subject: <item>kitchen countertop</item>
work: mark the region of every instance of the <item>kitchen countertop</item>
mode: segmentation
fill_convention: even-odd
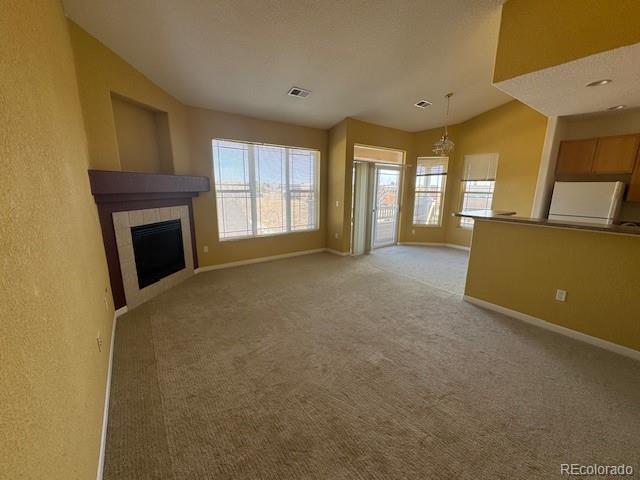
[[[523,217],[516,216],[516,212],[508,211],[484,210],[469,210],[454,213],[454,216],[461,217],[471,218],[479,220],[486,220],[520,224],[572,229],[594,231],[614,234],[631,235],[635,235],[640,236],[640,227],[623,226],[614,224],[610,225],[582,223],[574,222],[558,221],[546,219]]]

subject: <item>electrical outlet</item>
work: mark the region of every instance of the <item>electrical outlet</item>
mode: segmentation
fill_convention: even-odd
[[[555,296],[555,300],[560,302],[564,302],[566,301],[567,293],[566,291],[561,289],[557,289],[556,292]]]
[[[334,233],[334,238],[337,239],[339,239],[339,233],[337,232]]]
[[[340,204],[340,202],[341,201],[337,200],[336,199],[335,206],[339,208]]]
[[[96,338],[97,344],[97,346],[100,353],[102,350],[103,343],[103,339],[99,330]]]
[[[208,245],[204,245],[203,248],[204,253],[208,253],[209,252],[209,248]]]
[[[411,232],[412,235],[415,235],[415,229],[412,229]]]

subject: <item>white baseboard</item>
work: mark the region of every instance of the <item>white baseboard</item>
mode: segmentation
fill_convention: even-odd
[[[336,250],[328,248],[326,248],[323,250],[334,255],[343,256],[349,256],[350,254],[350,252],[343,252]]]
[[[451,248],[467,251],[470,251],[470,247],[449,243],[427,242],[399,242],[399,245],[427,246],[435,246]]]
[[[300,251],[277,255],[250,259],[238,261],[215,265],[206,266],[195,269],[195,273],[197,274],[209,271],[229,268],[239,266],[265,262],[311,254],[324,252],[325,248],[320,248],[318,249]]]
[[[112,375],[112,371],[116,325],[117,318],[127,312],[127,307],[124,306],[114,312],[114,316],[112,324],[112,328],[109,355],[108,366],[105,390],[104,408],[99,456],[98,467],[96,479],[101,480],[103,479],[107,432],[109,410],[110,392]]]
[[[536,317],[526,314],[470,296],[464,294],[463,299],[468,302],[477,306],[500,313],[510,317],[566,336],[607,350],[640,361],[640,351],[636,350],[601,339],[584,333],[551,323]]]

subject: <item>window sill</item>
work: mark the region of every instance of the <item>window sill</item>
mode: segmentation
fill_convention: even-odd
[[[223,243],[237,241],[255,240],[257,239],[277,237],[306,233],[318,232],[321,229],[319,228],[311,229],[299,230],[288,232],[248,236],[229,238],[220,238],[218,235],[218,242]]]

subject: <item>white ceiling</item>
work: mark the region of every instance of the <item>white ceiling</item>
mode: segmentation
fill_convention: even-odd
[[[452,91],[451,123],[460,122],[509,101],[509,97],[491,85],[502,0],[179,0],[63,0],[67,15],[164,89],[189,105],[327,129],[347,117],[410,131],[442,126],[445,119],[445,93]],[[287,97],[286,92],[292,85],[310,89],[313,93],[306,99]],[[434,103],[422,111],[412,105],[422,98]]]
[[[633,45],[619,48],[581,58],[573,61],[520,76],[495,84],[499,88],[533,108],[548,116],[563,116],[606,111],[609,106],[625,105],[629,108],[640,106],[640,43]],[[608,78],[614,81],[606,85],[594,87],[585,87],[588,83]]]

